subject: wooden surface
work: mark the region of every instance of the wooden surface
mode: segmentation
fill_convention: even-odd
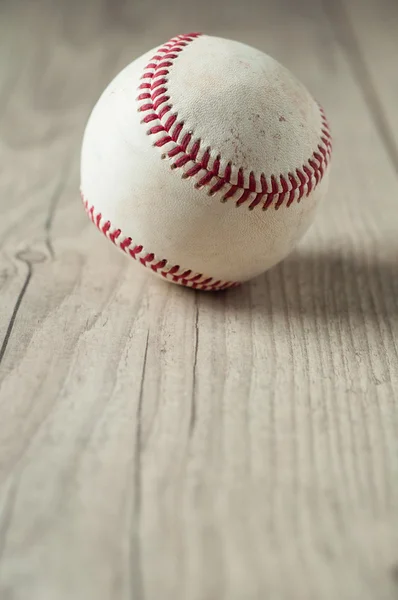
[[[304,1],[187,2],[11,1],[0,5],[0,600],[386,600],[398,598],[398,146],[397,4],[391,0]],[[331,188],[312,229],[297,249],[284,263],[244,287],[219,296],[191,292],[155,279],[112,248],[88,221],[78,197],[81,134],[93,104],[108,81],[133,58],[177,33],[193,30],[239,39],[263,49],[291,68],[325,106],[331,121],[335,143]]]

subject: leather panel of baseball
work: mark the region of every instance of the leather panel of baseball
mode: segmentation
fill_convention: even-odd
[[[292,74],[270,56],[239,42],[203,35],[189,34],[175,38],[167,45],[153,49],[124,68],[102,93],[89,118],[83,138],[81,162],[81,191],[93,219],[109,238],[116,231],[113,241],[119,246],[127,239],[122,248],[137,259],[151,257],[142,264],[149,267],[163,261],[160,269],[148,269],[173,282],[200,288],[201,280],[216,282],[215,290],[227,282],[242,282],[260,274],[286,257],[306,231],[313,220],[317,206],[327,191],[331,142],[323,112],[307,90]]]

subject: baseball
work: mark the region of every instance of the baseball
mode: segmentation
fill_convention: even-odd
[[[81,193],[85,208],[93,223],[119,248],[153,273],[177,284],[204,290],[226,289],[257,276],[286,257],[306,231],[314,218],[317,205],[326,192],[332,144],[325,113],[304,86],[288,70],[267,54],[237,41],[195,33],[177,36],[158,48],[151,50],[124,68],[106,88],[91,113],[84,133],[81,160]]]

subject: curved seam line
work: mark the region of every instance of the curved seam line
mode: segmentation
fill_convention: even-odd
[[[251,170],[249,174],[242,167],[238,167],[229,162],[222,168],[223,161],[220,153],[213,157],[211,146],[204,147],[200,138],[194,138],[193,131],[184,129],[184,122],[178,119],[178,112],[173,112],[167,85],[169,70],[185,47],[199,37],[201,33],[190,33],[175,37],[161,47],[144,69],[138,89],[139,94],[137,98],[139,112],[148,113],[141,119],[141,124],[150,124],[146,134],[155,136],[154,146],[162,149],[161,157],[174,159],[171,163],[171,169],[183,169],[182,178],[196,177],[195,188],[209,187],[208,195],[212,196],[223,189],[222,203],[232,198],[236,199],[236,207],[247,203],[250,210],[261,204],[264,211],[273,206],[277,211],[286,201],[286,207],[310,194],[320,183],[330,162],[332,150],[332,139],[328,122],[323,108],[318,104],[322,123],[319,142],[312,155],[302,167],[289,172],[287,176],[283,174],[267,176],[262,172],[258,178]],[[230,187],[225,191],[226,186]]]
[[[94,206],[89,203],[81,190],[81,197],[87,214],[96,227],[115,245],[143,265],[169,281],[191,288],[207,291],[225,290],[231,288],[239,286],[242,282],[232,281],[226,281],[194,272],[190,269],[185,269],[177,265],[172,265],[165,259],[161,259],[154,254],[145,249],[142,245],[134,243],[131,237],[126,237],[119,228],[114,227],[111,222],[104,217],[101,212],[97,212]]]

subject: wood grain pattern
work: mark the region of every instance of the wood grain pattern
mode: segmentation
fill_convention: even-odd
[[[162,4],[71,0],[67,3],[44,0],[28,3],[21,0],[0,4],[0,348],[0,600],[242,600],[357,600],[393,600],[398,595],[398,299],[397,172],[394,160],[397,91],[390,56],[397,51],[397,13],[392,2],[346,0],[333,8],[319,0],[264,2],[254,0],[185,5],[178,0]],[[82,132],[91,107],[108,81],[136,56],[177,33],[193,30],[235,38],[264,49],[292,69],[324,104],[332,124],[335,144],[331,189],[314,226],[298,248],[284,263],[239,289],[216,295],[196,293],[156,280],[112,248],[87,220],[78,197],[79,156]]]

